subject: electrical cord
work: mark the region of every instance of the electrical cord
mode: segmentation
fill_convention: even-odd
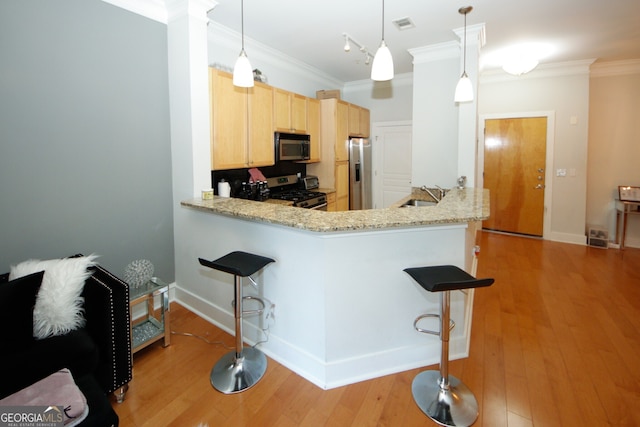
[[[269,303],[269,308],[266,313],[265,319],[266,327],[260,329],[265,338],[257,342],[251,347],[254,348],[261,344],[269,342],[270,328],[269,320],[275,317],[273,313],[275,306],[272,302],[267,300]],[[231,347],[227,345],[222,341],[209,341],[206,337],[187,332],[183,332],[171,330],[171,334],[184,336],[196,338],[201,340],[210,345],[218,345],[223,347],[228,350],[235,350],[235,347]]]
[[[220,345],[226,349],[229,350],[233,350],[234,348],[228,346],[222,341],[211,341],[209,340],[205,337],[191,333],[186,332],[182,332],[171,330],[171,334],[197,338],[201,340],[210,345]]]

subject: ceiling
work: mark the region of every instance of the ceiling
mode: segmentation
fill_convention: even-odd
[[[407,49],[458,40],[453,30],[464,27],[464,16],[458,13],[459,7],[471,5],[474,9],[467,17],[467,26],[485,23],[486,43],[481,52],[481,67],[486,70],[500,67],[499,53],[516,45],[536,43],[543,47],[540,64],[590,59],[601,61],[640,59],[640,0],[492,0],[451,2],[447,0],[387,0],[385,4],[385,40],[393,55],[396,74],[412,72],[412,58]],[[374,54],[380,42],[382,34],[382,0],[321,0],[315,1],[293,0],[244,0],[244,22],[245,36],[273,48],[323,71],[333,77],[345,82],[370,78],[370,66],[364,63],[364,56],[354,45],[348,54],[343,49],[345,42],[342,34],[346,32]],[[208,15],[211,20],[238,32],[241,28],[240,0],[217,0],[218,4]],[[408,16],[415,24],[414,28],[399,31],[391,21]],[[251,51],[247,48],[247,54],[251,59]]]

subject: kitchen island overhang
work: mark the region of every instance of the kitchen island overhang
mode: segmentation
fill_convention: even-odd
[[[409,267],[444,264],[457,265],[471,272],[477,222],[485,218],[488,211],[488,192],[484,190],[451,190],[438,206],[422,208],[392,208],[364,211],[334,212],[313,211],[234,199],[192,200],[183,202],[182,215],[188,215],[185,244],[179,255],[184,260],[177,272],[176,300],[233,335],[232,284],[227,276],[199,267],[197,257],[215,258],[237,249],[274,258],[275,262],[256,277],[259,286],[255,294],[265,299],[273,315],[245,318],[245,340],[252,344],[266,339],[264,331],[268,326],[268,340],[259,346],[267,355],[322,388],[331,388],[375,377],[437,363],[439,359],[440,343],[437,337],[417,333],[413,327],[413,319],[426,312],[438,312],[438,295],[426,295],[402,269]],[[463,357],[468,353],[473,295],[472,291],[452,293],[452,316],[457,325],[451,336],[451,359]]]

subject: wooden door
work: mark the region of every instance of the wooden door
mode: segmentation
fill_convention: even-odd
[[[483,228],[494,230],[542,237],[543,231],[545,173],[547,117],[530,117],[526,118],[492,119],[485,121],[484,174],[484,187],[490,189],[490,219],[483,221]]]

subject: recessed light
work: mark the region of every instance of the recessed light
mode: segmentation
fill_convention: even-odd
[[[402,17],[404,18],[399,18],[392,21],[392,22],[400,31],[416,27],[414,23],[410,17]]]

